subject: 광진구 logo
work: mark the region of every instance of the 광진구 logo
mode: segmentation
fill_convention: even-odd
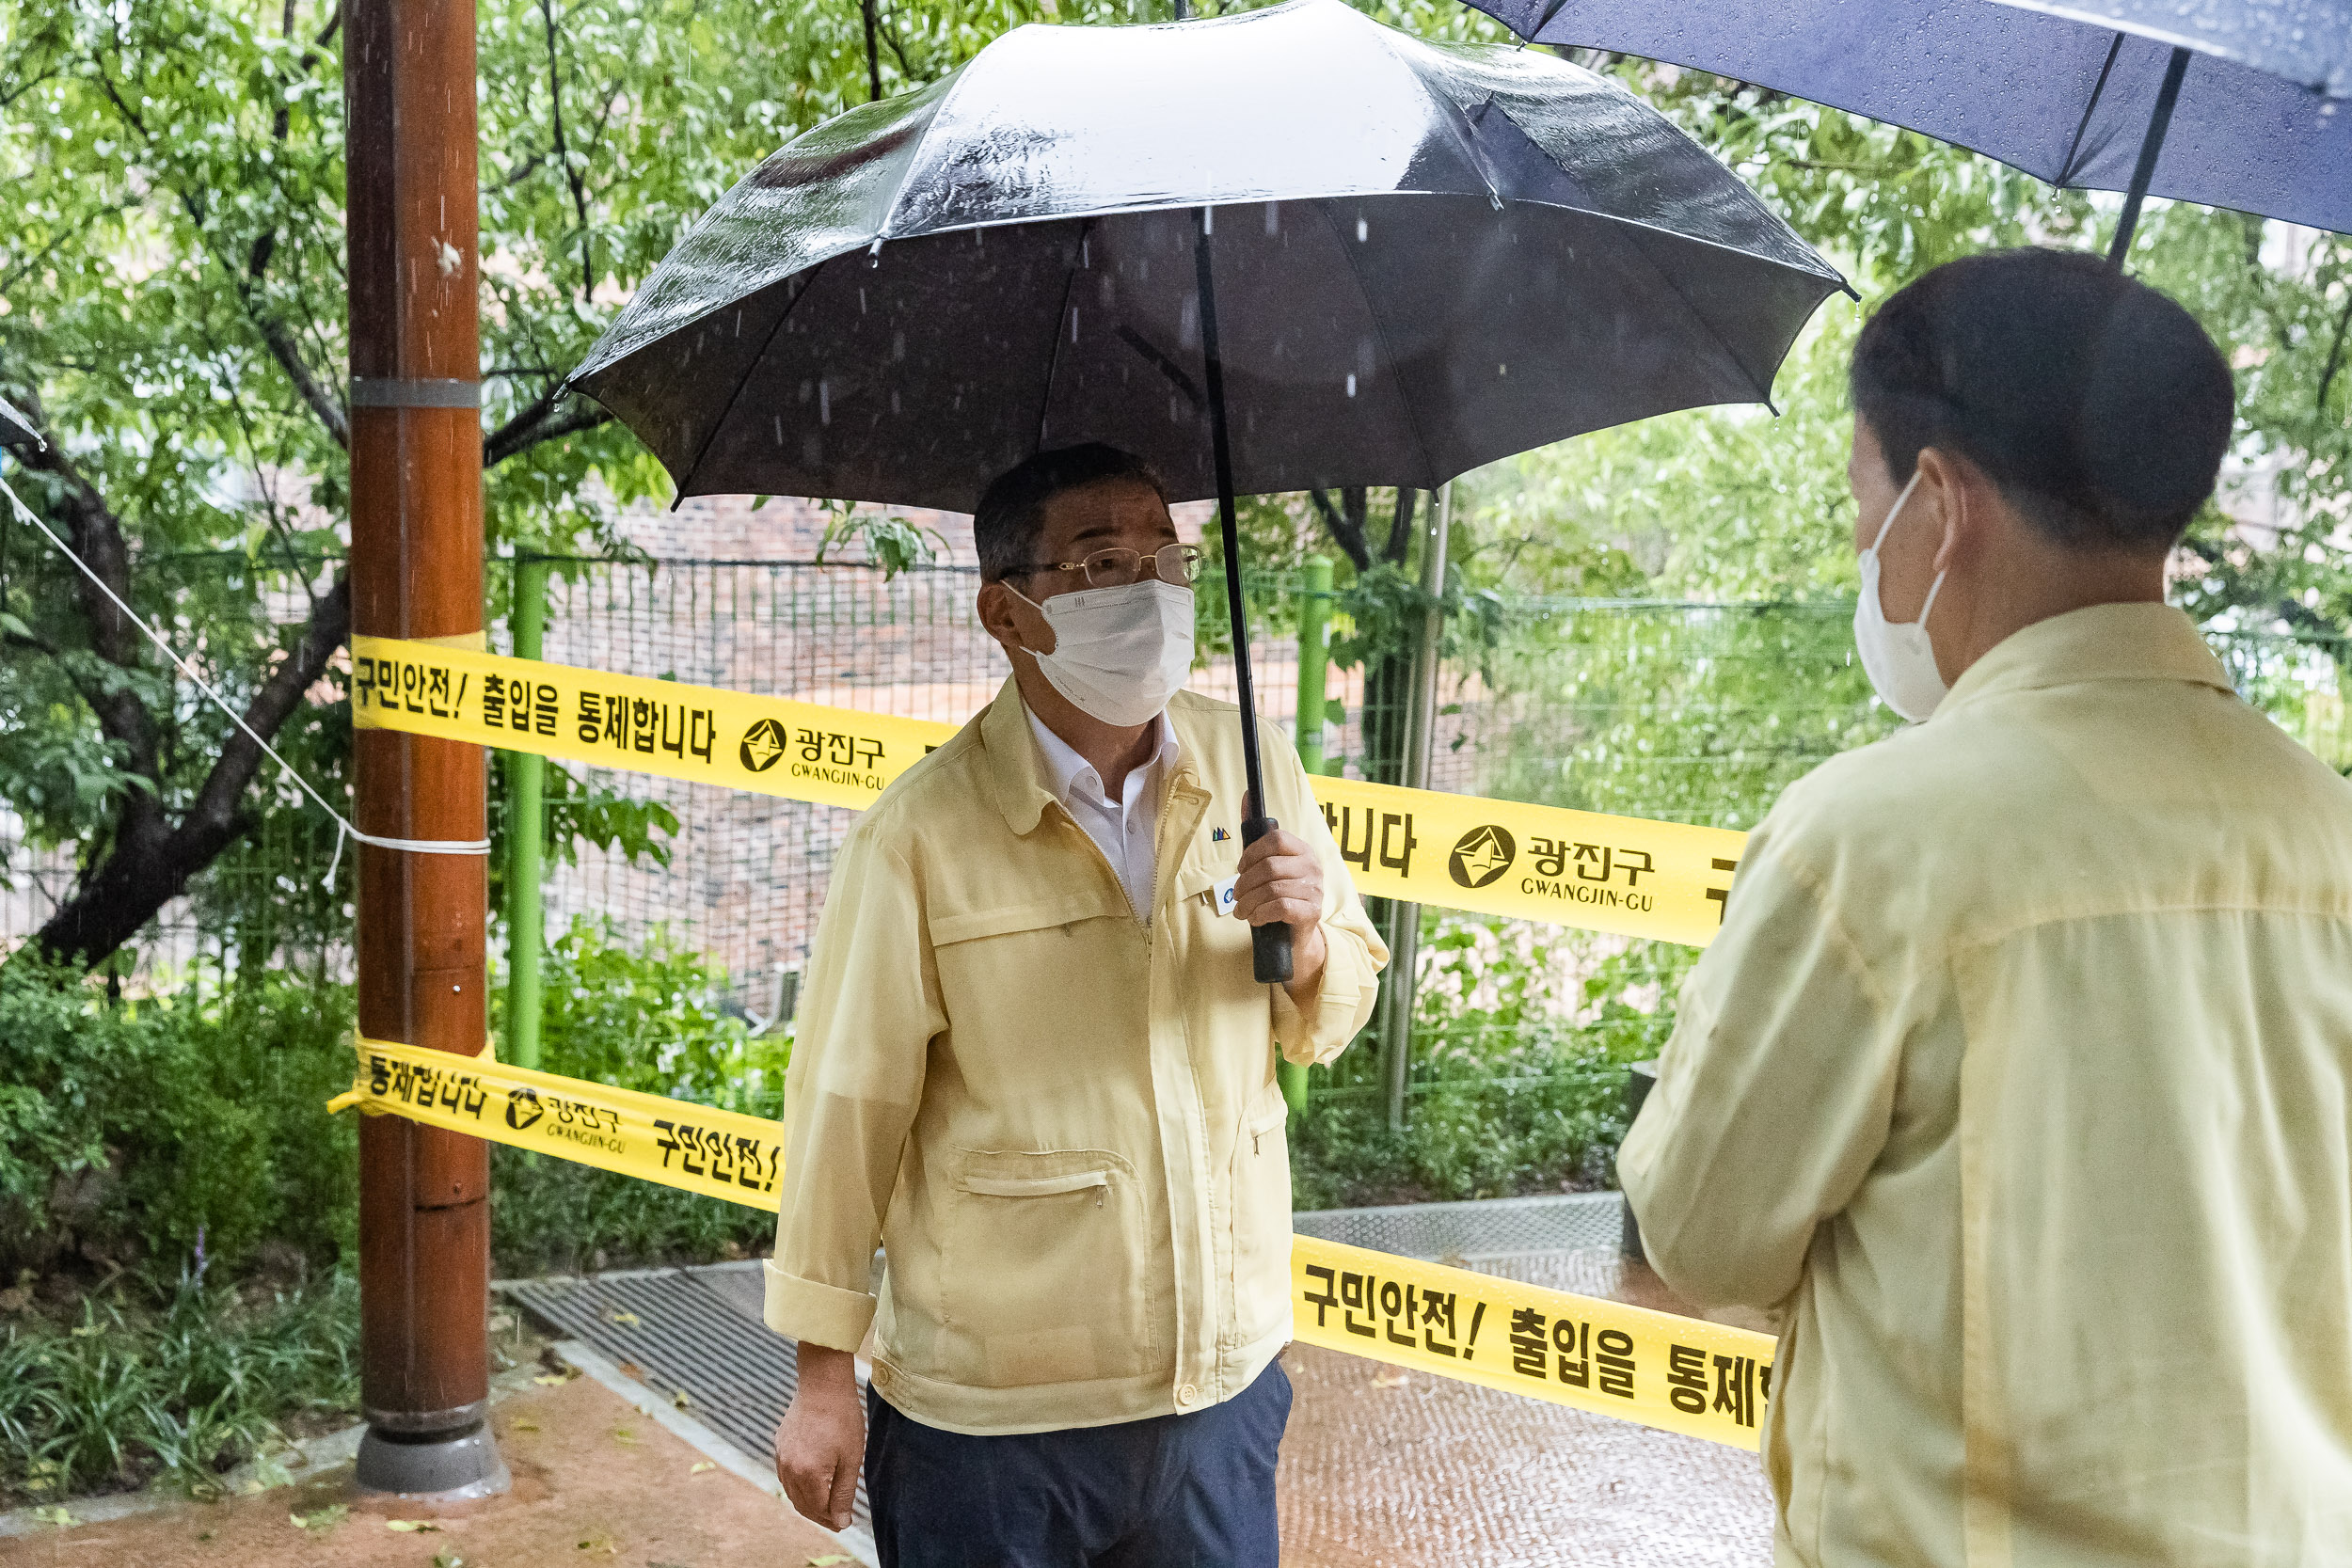
[[[509,1090],[509,1101],[506,1111],[506,1120],[509,1127],[517,1131],[527,1129],[537,1122],[545,1115],[545,1109],[534,1089],[528,1086],[518,1086]]]
[[[749,727],[740,744],[739,756],[743,768],[754,772],[763,772],[773,767],[784,756],[787,743],[787,731],[775,718],[762,718]]]
[[[1499,879],[1511,867],[1516,856],[1516,844],[1510,832],[1499,825],[1487,824],[1473,829],[1459,839],[1450,854],[1448,868],[1453,880],[1466,889],[1480,889]]]

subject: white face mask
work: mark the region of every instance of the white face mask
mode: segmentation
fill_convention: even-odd
[[[1189,675],[1194,647],[1194,592],[1189,588],[1149,577],[1132,584],[1057,594],[1041,603],[1009,590],[1041,611],[1056,635],[1055,651],[1032,654],[1049,685],[1081,710],[1104,723],[1125,727],[1141,726],[1158,716]]]
[[[1854,637],[1865,670],[1879,697],[1900,717],[1915,723],[1927,720],[1949,689],[1940,673],[1925,624],[1946,574],[1937,572],[1916,622],[1898,626],[1887,623],[1880,594],[1880,545],[1918,483],[1921,473],[1916,469],[1890,510],[1874,542],[1859,558],[1861,592],[1854,617]]]

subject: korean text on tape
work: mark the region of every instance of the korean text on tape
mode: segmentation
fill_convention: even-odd
[[[328,1110],[360,1107],[772,1212],[782,1167],[782,1128],[771,1120],[503,1064],[487,1057],[462,1057],[430,1048],[359,1037],[358,1071],[351,1091],[330,1102]]]
[[[1292,1249],[1292,1302],[1296,1339],[1368,1358],[1578,1407],[1754,1450],[1770,1385],[1773,1340],[1762,1335],[1298,1235]],[[361,1037],[355,1085],[329,1110],[354,1104],[774,1212],[782,1161],[779,1125],[763,1119],[477,1058]]]
[[[1299,1341],[1754,1450],[1770,1388],[1774,1339],[1751,1331],[1539,1287],[1476,1272],[1295,1235],[1292,1255],[1293,1333]]]
[[[954,726],[400,640],[355,638],[354,722],[854,809],[869,806],[892,780],[954,734]],[[1735,832],[1320,777],[1311,782],[1360,894],[1701,945],[1717,929],[1745,836]]]

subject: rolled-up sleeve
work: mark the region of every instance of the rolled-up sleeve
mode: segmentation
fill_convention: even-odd
[[[1618,1152],[1618,1176],[1639,1224],[1646,1258],[1666,1285],[1695,1305],[1772,1307],[1794,1291],[1817,1226],[1845,1209],[1886,1143],[1899,1060],[1899,1031],[1851,936],[1759,831],[1743,855],[1722,931],[1693,970],[1677,1002],[1677,1023],[1661,1057],[1657,1083]]]
[[[876,1308],[869,1288],[871,1263],[922,1090],[930,1041],[946,1026],[916,878],[903,854],[880,840],[884,822],[870,816],[850,833],[835,866],[816,940],[787,1081],[781,1209],[774,1255],[766,1266],[765,1321],[771,1329],[818,1344],[853,1351],[863,1339]]]
[[[1279,751],[1266,753],[1278,810],[1285,825],[1307,842],[1322,866],[1324,886],[1322,927],[1327,948],[1325,969],[1312,1007],[1301,1011],[1284,987],[1273,987],[1273,1010],[1276,1037],[1284,1059],[1294,1063],[1325,1064],[1334,1060],[1369,1021],[1377,996],[1378,976],[1389,959],[1389,952],[1364,912],[1345,863],[1311,794],[1309,778],[1294,752]]]

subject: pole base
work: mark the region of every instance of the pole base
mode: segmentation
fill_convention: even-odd
[[[363,1436],[356,1460],[356,1481],[361,1490],[407,1497],[428,1497],[439,1501],[457,1502],[501,1495],[510,1489],[512,1477],[485,1421],[460,1432],[421,1435],[389,1433],[373,1425]]]

